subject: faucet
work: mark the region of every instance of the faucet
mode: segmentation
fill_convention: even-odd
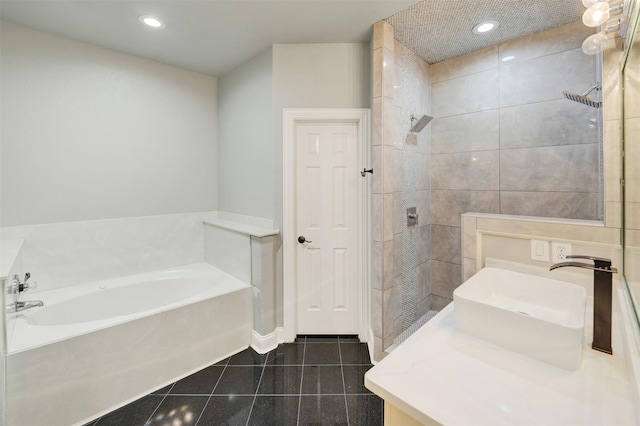
[[[36,307],[41,307],[45,304],[41,301],[35,300],[37,301],[20,301],[13,303],[8,304],[6,308],[7,308],[7,313],[14,313],[28,309]]]
[[[570,261],[558,263],[551,266],[550,271],[562,267],[577,267],[586,269],[590,269],[594,271],[594,300],[593,323],[593,338],[592,349],[603,352],[608,354],[612,354],[611,340],[612,328],[612,274],[617,273],[617,269],[611,267],[611,259],[580,255],[567,255],[566,259],[586,259],[595,261],[593,265],[586,263]]]

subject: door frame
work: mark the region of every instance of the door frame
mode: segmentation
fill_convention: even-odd
[[[370,131],[370,110],[366,108],[298,108],[294,109],[284,108],[283,113],[283,212],[282,233],[283,255],[283,291],[284,339],[288,342],[294,341],[297,333],[297,290],[295,285],[296,269],[296,209],[295,186],[296,154],[295,148],[296,128],[297,123],[355,123],[357,127],[357,171],[370,167],[371,146]],[[357,305],[359,338],[363,342],[368,342],[370,334],[371,238],[371,178],[368,173],[364,178],[358,179],[357,192],[357,218],[359,218],[357,228],[357,283],[359,296]]]

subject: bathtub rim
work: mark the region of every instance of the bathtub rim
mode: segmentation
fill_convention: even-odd
[[[13,314],[7,314],[7,347],[4,355],[10,355],[67,339],[118,325],[178,308],[252,287],[251,285],[240,280],[212,265],[204,262],[190,264],[115,278],[86,283],[80,285],[23,294],[21,299],[41,299],[46,303],[53,304],[68,300],[82,297],[83,295],[99,291],[101,286],[114,287],[122,287],[143,281],[158,280],[165,278],[190,277],[202,276],[208,278],[222,279],[225,284],[232,285],[223,289],[217,286],[206,291],[181,299],[177,302],[130,314],[105,319],[60,325],[36,325],[29,322],[30,311],[23,311]],[[9,326],[14,328],[9,333]],[[15,333],[24,333],[19,336]]]

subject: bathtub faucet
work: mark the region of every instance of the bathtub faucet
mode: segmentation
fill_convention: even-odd
[[[593,324],[593,336],[592,349],[612,355],[611,339],[612,329],[612,274],[617,272],[616,268],[611,268],[611,260],[592,256],[574,255],[567,255],[566,259],[583,259],[592,260],[594,264],[571,261],[563,262],[552,265],[549,270],[552,270],[563,267],[576,267],[593,270],[594,272],[594,301]]]
[[[13,303],[7,304],[7,313],[14,313],[32,308],[37,307],[43,307],[44,303],[41,301],[35,300],[37,301],[20,301]]]

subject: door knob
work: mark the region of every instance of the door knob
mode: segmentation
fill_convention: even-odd
[[[313,242],[310,240],[305,240],[307,239],[303,236],[299,236],[298,238],[298,242],[302,244],[306,242],[309,243]]]

